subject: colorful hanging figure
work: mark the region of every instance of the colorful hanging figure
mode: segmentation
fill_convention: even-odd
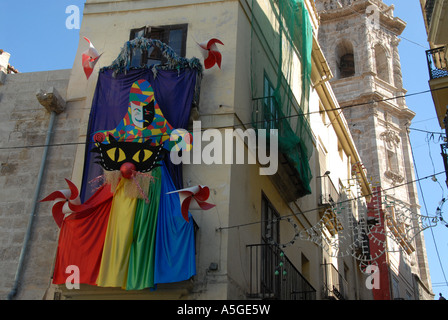
[[[127,196],[139,196],[147,200],[146,191],[153,176],[144,174],[161,165],[160,162],[168,152],[164,147],[164,142],[168,140],[172,127],[164,117],[155,99],[154,91],[147,80],[138,80],[132,84],[129,96],[129,104],[127,113],[115,129],[95,132],[92,137],[97,146],[90,151],[98,154],[96,163],[100,164],[105,171],[106,182],[112,184],[112,191],[118,184],[118,178],[132,178],[136,188],[127,187]],[[141,183],[145,183],[146,188],[142,189]]]
[[[97,131],[92,134],[96,147],[92,150],[97,156],[97,162],[104,170],[104,184],[83,204],[75,208],[74,212],[67,218],[62,220],[60,236],[53,281],[57,284],[65,283],[66,278],[65,269],[68,265],[80,265],[81,283],[106,287],[120,287],[127,290],[136,290],[148,288],[155,288],[157,283],[176,282],[186,280],[195,275],[194,239],[192,222],[184,221],[180,222],[178,217],[182,217],[181,206],[178,194],[168,194],[176,189],[163,160],[167,152],[163,143],[168,140],[172,127],[165,118],[155,99],[154,91],[147,80],[137,80],[130,89],[128,111],[115,129]]]
[[[89,44],[89,49],[88,49],[82,53],[82,65],[87,79],[89,79],[94,69],[96,64],[100,58],[102,54],[99,54],[98,52],[91,42],[88,38],[84,37],[84,38]]]

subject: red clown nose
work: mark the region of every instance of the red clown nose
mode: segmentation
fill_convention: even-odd
[[[128,179],[132,178],[135,172],[136,168],[134,164],[129,162],[125,162],[120,168],[120,171],[123,177],[127,179]]]

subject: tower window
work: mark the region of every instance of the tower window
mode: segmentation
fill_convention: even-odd
[[[340,72],[341,78],[344,78],[354,76],[355,72],[354,55],[350,53],[341,57],[340,62]]]
[[[337,78],[345,78],[354,76],[356,71],[355,66],[355,58],[354,51],[352,43],[348,40],[344,39],[336,46],[336,50],[335,54],[336,58],[337,66],[336,72]]]
[[[380,45],[376,45],[374,49],[375,57],[376,69],[377,77],[384,81],[389,82],[389,71],[388,60],[386,52],[384,48]]]
[[[395,173],[398,173],[399,171],[399,167],[398,158],[395,152],[388,150],[387,149],[387,153],[388,169],[391,171]]]

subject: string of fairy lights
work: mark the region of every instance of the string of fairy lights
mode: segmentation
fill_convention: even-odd
[[[327,112],[336,111],[357,107],[376,104],[376,103],[385,102],[397,99],[404,98],[436,91],[446,89],[448,89],[448,86],[445,87],[442,87],[428,90],[391,97],[383,99],[378,99],[367,102],[354,104],[328,109],[327,108]],[[6,146],[0,147],[0,150],[7,150],[31,148],[56,147],[63,146],[70,146],[79,145],[94,144],[95,142],[90,142],[84,141],[82,142],[70,142],[46,144],[41,144],[21,146]],[[256,124],[261,124],[265,122],[265,120],[261,120],[259,121],[253,121],[245,123],[209,128],[210,129],[224,129],[231,128],[236,129],[240,127],[245,127],[250,126]],[[306,116],[314,114],[319,114],[323,112],[319,110],[320,111],[311,111],[304,113],[300,113],[287,116],[277,117],[275,120],[279,121],[302,116]],[[407,128],[410,130],[421,131],[433,134],[438,135],[444,136],[446,134],[439,132],[425,131],[425,130],[409,127]],[[154,138],[160,138],[164,136],[170,136],[170,133],[158,134],[160,135],[148,136],[146,139],[150,140]],[[201,132],[209,129],[201,128]],[[185,130],[185,131],[192,135],[192,132]]]
[[[364,211],[364,217],[349,220],[345,219],[353,215],[346,203],[375,194],[374,193],[335,203],[330,210],[326,211],[320,221],[309,229],[300,230],[292,217],[296,215],[284,216],[276,220],[268,221],[268,226],[277,223],[282,220],[288,221],[293,227],[295,231],[293,237],[289,242],[281,244],[272,243],[282,248],[292,245],[298,240],[310,241],[320,246],[330,254],[337,254],[338,256],[351,255],[359,261],[361,268],[373,263],[388,250],[383,236],[387,236],[385,231],[380,229],[377,224],[369,225],[369,218]],[[395,219],[399,220],[402,225],[413,226],[397,234],[388,232],[388,236],[398,242],[404,239],[412,239],[415,235],[424,230],[435,226],[439,221],[448,227],[448,223],[443,219],[442,208],[446,199],[442,199],[434,217],[418,215],[409,210],[402,208],[408,208],[405,204],[395,200],[391,202],[383,199],[382,205],[394,207],[396,214]],[[345,109],[369,105],[422,94],[448,88],[448,86],[383,99],[337,107],[326,111],[341,111]],[[46,147],[71,146],[84,145],[95,142],[75,142],[57,143],[45,145],[11,146],[2,146],[0,150],[7,150]],[[379,251],[373,254],[365,249],[365,242],[373,239],[378,245]],[[445,137],[444,133],[430,131],[409,127],[407,129],[426,133],[432,136],[439,135],[439,140]],[[281,120],[296,117],[309,115],[323,112],[319,110],[281,117],[275,120]],[[256,124],[252,121],[248,123],[243,123],[231,126],[216,127],[212,129],[221,129],[243,127]],[[445,172],[443,171],[426,177],[395,186],[390,189],[434,177]],[[326,231],[339,234],[337,240],[331,240],[321,236]],[[240,225],[216,228],[219,231],[242,227],[256,223],[262,223],[260,221]],[[341,242],[349,239],[353,242],[345,244],[345,249],[341,251]],[[300,213],[322,210],[320,208],[313,208]],[[378,212],[375,219],[377,223],[381,216]],[[341,232],[345,230],[350,233],[345,235]],[[342,210],[350,211],[341,214]],[[264,123],[263,119],[257,123]],[[398,210],[399,203],[402,209]],[[200,129],[204,131],[208,129]]]
[[[297,239],[312,241],[321,246],[328,251],[338,251],[338,255],[353,254],[357,250],[353,250],[355,246],[353,243],[348,246],[349,250],[344,252],[340,250],[336,250],[336,243],[327,242],[323,244],[321,235],[323,231],[323,226],[330,227],[330,232],[339,232],[338,242],[348,237],[341,235],[340,230],[331,230],[343,221],[342,217],[354,216],[352,213],[343,215],[334,213],[343,210],[349,210],[350,206],[342,207],[344,204],[369,196],[375,195],[374,191],[371,195],[365,195],[351,199],[342,201],[334,204],[331,210],[325,213],[320,221],[314,226],[307,230],[303,230],[299,231],[297,226],[291,216],[282,216],[279,220],[286,220],[294,227],[295,231],[292,240],[285,244],[276,244],[283,248],[293,244]],[[354,220],[346,221],[346,230],[350,230],[351,234],[356,234],[365,238],[364,240],[359,238],[354,241],[359,242],[356,247],[369,236],[374,235],[371,231],[375,229],[366,225],[368,219],[365,217],[357,220],[363,222],[360,224]],[[421,222],[425,220],[434,222],[438,221],[446,223],[442,215],[442,205],[440,205],[435,216],[431,217],[418,215],[420,230],[412,229],[408,229],[406,233],[412,232],[414,235],[429,227],[434,226],[434,224],[427,224],[423,226]],[[424,91],[398,96],[384,99],[338,107],[327,111],[341,111],[344,109],[362,106],[425,93],[435,90],[426,90]],[[0,150],[45,147],[48,145],[34,145],[32,146],[22,146],[0,147]],[[434,177],[445,172],[445,171],[429,176],[392,187],[389,190],[418,181]],[[70,143],[51,144],[47,146],[65,146],[86,144],[89,142],[74,142]],[[401,214],[401,211],[397,210],[400,216],[398,220],[412,220],[412,211],[407,214]],[[227,229],[243,227],[254,223],[248,223],[235,226],[221,227],[216,230],[221,231]],[[366,263],[367,252],[363,252],[355,257],[362,263]],[[288,118],[309,115],[315,113],[319,113],[322,111],[311,111],[311,112],[283,117],[281,118]],[[432,135],[439,135],[443,137],[443,133],[427,131],[409,127],[410,130],[422,131]],[[319,210],[322,208],[317,207],[301,212],[302,213]],[[233,127],[250,125],[255,123],[251,122],[233,126]],[[384,250],[381,254],[376,254],[375,260],[386,251]],[[230,128],[229,126],[213,128],[218,129]],[[405,238],[409,238],[409,234],[401,234]],[[269,224],[276,223],[279,221],[268,221]],[[380,241],[383,248],[385,243]],[[384,199],[383,204],[388,203]],[[434,89],[440,90],[445,88]],[[257,221],[256,224],[262,221]],[[407,225],[412,225],[408,222]]]
[[[268,243],[283,249],[293,245],[297,240],[312,242],[324,249],[329,256],[336,257],[352,256],[358,261],[360,269],[364,270],[369,265],[376,264],[378,259],[388,251],[395,251],[387,246],[388,238],[398,244],[410,255],[415,251],[412,244],[413,239],[421,232],[429,228],[435,227],[440,221],[442,207],[440,204],[435,216],[421,215],[414,211],[409,204],[390,196],[387,192],[400,187],[423,180],[432,178],[446,172],[444,171],[388,188],[375,191],[368,195],[360,195],[360,179],[355,177],[355,184],[358,188],[357,196],[344,200],[332,203],[330,208],[326,209],[319,221],[309,228],[300,230],[297,221],[292,218],[314,211],[321,211],[323,207],[317,207],[300,212],[282,216],[269,220],[261,220],[230,226],[216,228],[217,231],[236,229],[254,224],[265,223],[267,227],[267,234],[270,234],[270,229],[280,222],[285,221],[289,223],[294,231],[290,241],[278,243],[268,237]],[[353,203],[368,197],[374,197],[375,204],[369,212],[366,206],[356,208],[356,214],[353,208]],[[375,251],[371,250],[369,243],[376,243]],[[324,234],[329,233],[338,237],[329,237]],[[354,177],[359,176],[353,171]]]

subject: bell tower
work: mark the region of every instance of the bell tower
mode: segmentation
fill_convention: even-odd
[[[407,26],[405,22],[394,16],[394,5],[388,6],[380,0],[315,0],[320,19],[318,38],[334,77],[330,82],[339,103],[343,107],[343,112],[364,165],[374,185],[379,185],[387,197],[400,204],[400,208],[392,206],[385,209],[385,223],[388,236],[386,256],[389,270],[390,298],[432,299],[432,292],[423,232],[408,233],[402,232],[391,233],[393,224],[410,224],[412,229],[417,222],[412,219],[420,214],[417,186],[415,180],[412,152],[407,129],[416,113],[408,109],[404,96],[407,92],[403,87],[400,59],[398,47],[400,41],[399,36]],[[418,278],[421,283],[419,288],[415,284],[414,277]],[[404,240],[401,244],[398,240],[401,236]],[[420,292],[427,292],[426,296]],[[387,223],[391,224],[390,230]]]

